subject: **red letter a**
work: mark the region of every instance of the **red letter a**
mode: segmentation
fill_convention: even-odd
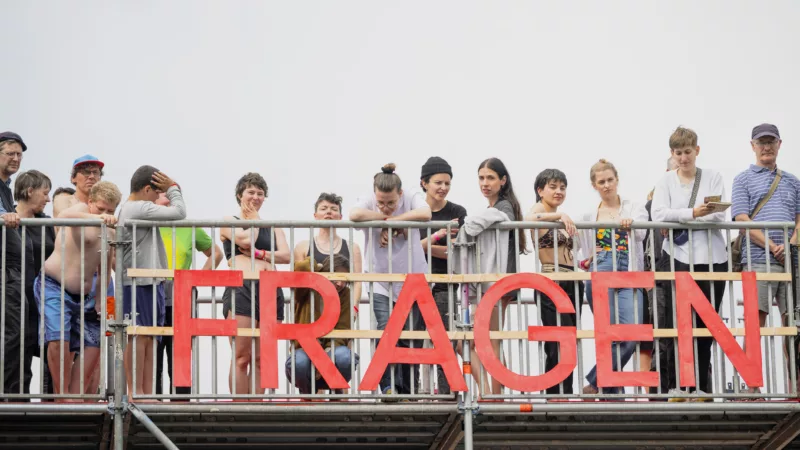
[[[408,274],[372,360],[359,387],[362,390],[373,390],[377,388],[381,377],[390,363],[423,364],[437,364],[441,366],[453,391],[466,391],[467,387],[458,367],[457,359],[447,335],[424,275],[420,274]],[[416,301],[425,323],[433,345],[434,349],[396,347],[403,327],[414,303]]]

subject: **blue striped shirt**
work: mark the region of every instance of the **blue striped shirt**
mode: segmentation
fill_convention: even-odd
[[[748,169],[736,176],[733,182],[731,216],[735,218],[739,214],[751,215],[760,201],[766,196],[778,171],[771,171],[764,167],[752,165]],[[760,211],[756,217],[751,217],[752,221],[763,222],[795,222],[796,215],[800,213],[800,180],[786,171],[782,171],[782,177],[773,195]],[[766,254],[765,249],[751,242],[750,254],[752,263],[766,263]],[[784,243],[784,235],[783,230],[771,229],[768,236],[775,244],[780,245]],[[742,251],[742,263],[746,265],[747,255],[747,250],[745,245]],[[774,256],[770,255],[771,263],[777,263]],[[793,229],[787,230],[791,238]]]

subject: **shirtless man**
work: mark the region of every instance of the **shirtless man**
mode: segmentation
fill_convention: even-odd
[[[87,154],[74,160],[71,175],[71,182],[76,188],[73,195],[59,195],[58,191],[53,197],[53,216],[58,219],[62,211],[78,203],[88,204],[91,189],[94,185],[102,180],[104,163],[93,156]]]
[[[48,346],[47,355],[56,394],[80,394],[80,379],[73,383],[72,376],[74,353],[80,350],[81,323],[83,319],[84,347],[84,385],[90,385],[92,375],[99,361],[101,333],[99,311],[102,305],[95,300],[101,261],[101,228],[86,227],[84,233],[83,278],[81,272],[80,227],[74,227],[65,232],[64,252],[62,253],[62,234],[57,234],[54,251],[44,264],[44,274],[37,276],[34,282],[34,293],[40,314],[45,319],[45,339]],[[117,221],[114,212],[121,199],[121,193],[115,185],[109,182],[99,182],[92,187],[86,204],[80,202],[62,211],[60,218],[93,219],[100,218],[107,226],[114,226]],[[62,312],[61,293],[64,289],[64,309]],[[45,287],[44,298],[41,298],[41,283]],[[81,311],[81,293],[85,294]],[[62,368],[62,354],[64,363]]]

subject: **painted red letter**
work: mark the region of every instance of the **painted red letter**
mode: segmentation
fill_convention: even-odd
[[[373,390],[377,388],[381,377],[390,363],[423,364],[436,364],[441,366],[453,391],[466,391],[467,387],[458,367],[457,359],[447,335],[424,275],[420,274],[408,274],[372,360],[360,385],[360,390]],[[420,312],[425,323],[433,345],[433,349],[396,347],[401,332],[415,301],[418,305]]]
[[[528,376],[515,373],[503,365],[493,351],[490,339],[490,325],[493,309],[502,296],[511,291],[522,288],[534,289],[552,299],[558,313],[575,313],[575,309],[566,293],[553,281],[539,274],[527,273],[518,273],[503,278],[489,289],[479,302],[475,314],[474,336],[476,349],[481,362],[487,371],[492,377],[511,389],[525,392],[540,391],[556,385],[569,376],[576,366],[577,335],[575,327],[528,326],[528,340],[560,342],[560,360],[554,369],[540,375]]]
[[[597,387],[640,386],[658,386],[658,374],[654,372],[645,372],[641,371],[627,372],[613,370],[612,343],[623,341],[653,341],[652,325],[638,324],[610,324],[609,289],[614,288],[652,288],[654,284],[654,276],[652,272],[592,272],[592,291],[594,302],[594,313],[597,372]],[[639,306],[638,311],[642,311],[643,306]]]
[[[745,352],[738,344],[733,336],[694,280],[689,272],[676,272],[676,288],[680,374],[681,386],[696,386],[694,363],[692,307],[696,311],[731,362],[738,371],[747,385],[753,387],[763,386],[763,378],[761,368],[762,356],[761,352],[758,307],[758,294],[755,274],[751,272],[742,273],[743,292],[744,296]]]
[[[243,276],[241,271],[217,270],[176,270],[174,274],[174,297],[173,301],[174,315],[174,376],[173,385],[180,387],[191,387],[191,344],[193,336],[235,336],[237,332],[236,322],[232,320],[218,319],[193,319],[191,300],[193,286],[216,286],[235,287],[243,285]]]
[[[329,280],[319,274],[307,272],[294,272],[260,271],[260,282],[261,374],[261,388],[279,388],[279,369],[284,366],[278,363],[278,340],[297,340],[305,351],[309,358],[331,389],[348,389],[349,385],[336,368],[331,358],[327,355],[317,339],[333,330],[339,318],[340,304],[339,297],[335,287]],[[276,318],[277,302],[276,290],[281,287],[298,288],[308,288],[317,292],[323,300],[323,310],[317,320],[309,324],[288,324],[278,323]]]

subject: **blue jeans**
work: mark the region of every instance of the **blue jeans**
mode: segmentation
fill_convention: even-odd
[[[419,390],[419,365],[413,365],[413,372],[411,364],[394,364],[388,366],[381,379],[380,384],[382,393],[387,389],[394,388],[394,394],[410,394],[412,379],[414,380],[415,394]],[[373,312],[375,316],[378,330],[385,330],[390,315],[389,310],[389,297],[385,295],[373,293]],[[409,321],[413,323],[413,330],[417,331],[421,331],[426,329],[424,322],[421,317],[417,304],[415,303],[409,315],[409,319],[405,322],[403,330],[409,330]],[[405,340],[400,339],[397,345],[400,347],[421,347],[423,341]],[[394,380],[394,386],[392,387],[391,379],[392,367],[395,367]]]
[[[301,394],[310,394],[312,386],[311,374],[312,370],[312,362],[304,350],[300,348],[295,351],[295,384]],[[345,346],[336,346],[334,351],[333,360],[336,367],[340,374],[349,382],[352,374],[350,368],[351,350]],[[286,360],[285,369],[287,378],[291,384],[291,354]],[[319,378],[315,384],[316,389],[329,389],[324,378]],[[358,365],[359,359],[358,355],[354,356],[356,366]],[[330,349],[326,349],[326,353],[330,356]]]
[[[609,289],[610,324],[643,324],[643,298],[639,289],[617,289],[618,305],[614,293],[615,289]],[[612,367],[614,371],[620,371],[632,357],[636,347],[637,342],[630,341],[612,343]],[[612,272],[612,266],[613,256],[611,251],[599,251],[597,255],[597,272]],[[628,254],[617,252],[617,272],[627,271],[629,262]],[[592,387],[597,388],[596,366],[586,375],[586,379]],[[591,281],[586,281],[586,294],[589,305],[594,313]],[[622,389],[616,387],[603,390],[607,393],[621,393]],[[618,307],[618,320],[615,308],[615,303]],[[634,314],[634,303],[636,307],[636,314]]]

